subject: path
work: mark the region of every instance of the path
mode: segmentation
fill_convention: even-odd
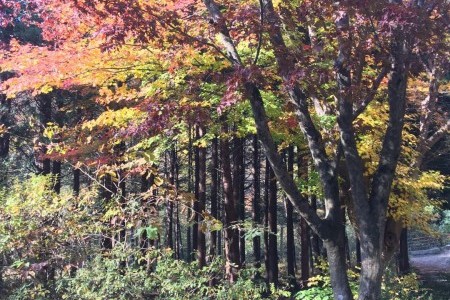
[[[428,288],[433,290],[434,294],[433,300],[450,300],[450,246],[446,246],[441,249],[433,249],[419,253],[415,253],[421,255],[411,255],[410,260],[411,265],[416,271],[423,286],[423,287]]]

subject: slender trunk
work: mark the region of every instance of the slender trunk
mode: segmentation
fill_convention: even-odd
[[[173,200],[168,193],[166,196],[166,227],[165,225],[166,233],[166,244],[165,242],[167,248],[174,249],[173,236],[173,216],[174,204]],[[169,180],[170,188],[174,189],[175,171],[175,161],[174,161],[176,153],[173,145],[169,155],[169,163],[167,157],[167,153],[165,153],[165,166],[166,176]]]
[[[113,195],[117,193],[117,188],[113,181],[111,175],[107,174],[104,176],[102,193],[101,193],[103,200],[106,204],[110,203],[113,197]],[[101,247],[103,251],[111,250],[113,247],[113,237],[111,236],[111,232],[105,231],[101,240]]]
[[[310,273],[310,264],[312,261],[312,257],[310,254],[311,243],[311,239],[309,227],[306,222],[304,218],[300,218],[299,226],[300,232],[300,244],[301,242],[300,256],[301,285],[303,288],[307,287],[307,283],[309,279]],[[305,179],[308,174],[308,160],[305,156],[300,153],[300,149],[298,149],[297,160],[297,175],[299,179]],[[318,253],[319,241],[318,236],[314,234],[313,238],[317,244],[314,247],[318,249],[313,249]],[[316,200],[314,196],[312,196],[311,203],[312,207],[316,208]]]
[[[218,139],[214,138],[212,142],[211,153],[212,158],[211,159],[211,195],[210,195],[211,213],[212,217],[218,220],[218,179],[218,166],[219,168],[218,159]],[[218,231],[212,231],[211,236],[210,247],[209,252],[212,257],[217,255],[217,247]]]
[[[48,123],[50,123],[52,119],[52,94],[43,94],[38,97],[37,102],[40,113],[40,120],[42,127],[46,127]],[[40,170],[40,174],[47,175],[51,174],[51,160],[45,157],[42,161],[42,169]],[[41,147],[39,155],[42,156],[46,154],[47,150],[46,145]]]
[[[81,170],[78,168],[74,168],[73,171],[73,193],[75,197],[78,197],[80,193],[80,180]]]
[[[233,141],[233,195],[237,202],[237,208],[240,226],[240,239],[239,243],[240,261],[241,265],[243,265],[245,260],[245,239],[244,235],[243,224],[245,220],[245,209],[244,186],[245,175],[244,158],[244,139],[236,137]]]
[[[192,193],[193,188],[191,187],[193,186],[192,181],[192,155],[193,151],[192,142],[192,129],[190,124],[189,123],[188,130],[188,187],[187,189],[188,193]],[[192,246],[192,235],[191,226],[188,224],[186,233],[186,255],[187,253],[186,259],[189,263],[192,259],[192,255],[193,251]],[[191,207],[187,210],[187,220],[189,224],[190,221],[191,223],[192,215],[192,203],[190,203]]]
[[[198,196],[197,200],[198,204],[198,208],[197,212],[199,225],[203,223],[203,215],[205,211],[206,199],[206,148],[201,146],[198,150]],[[204,230],[202,226],[197,226],[198,230],[198,264],[200,269],[206,265],[206,239]],[[198,129],[198,138],[203,137],[205,133],[203,128],[199,126]]]
[[[237,274],[240,265],[239,246],[239,232],[235,225],[238,220],[236,210],[236,201],[233,195],[232,179],[229,147],[229,143],[224,136],[221,141],[221,154],[222,176],[224,200],[225,220],[224,224],[225,242],[226,272],[227,277],[230,282],[235,282],[237,279]],[[226,124],[222,125],[222,133],[226,135],[229,132]]]
[[[268,274],[270,266],[270,261],[269,263],[270,258],[269,249],[269,221],[268,214],[269,204],[270,182],[270,170],[266,160],[265,168],[264,181],[264,201],[263,205],[264,211],[264,231],[263,235],[264,247],[264,260],[266,276],[266,282],[268,285],[268,278],[269,278]]]
[[[268,227],[269,232],[268,237],[268,268],[267,272],[268,282],[278,286],[278,260],[277,237],[277,182],[273,170],[269,166],[269,188],[268,207],[267,211]],[[269,165],[269,163],[266,164]]]
[[[296,290],[297,282],[295,276],[295,250],[294,231],[293,208],[292,203],[285,197],[286,222],[286,244],[287,266],[287,273],[289,280],[290,286]],[[294,147],[290,145],[288,149],[287,166],[288,171],[293,177],[294,165]]]
[[[193,220],[194,222],[192,228],[192,261],[196,260],[197,253],[198,249],[198,244],[199,222],[199,171],[200,173],[199,166],[199,148],[197,145],[194,149],[194,192],[195,198],[193,204],[192,212],[194,215]],[[199,130],[197,124],[195,127],[195,138],[198,138],[199,135],[198,130]]]
[[[400,245],[398,259],[398,267],[397,271],[398,275],[403,275],[407,274],[410,270],[407,239],[407,228],[403,228],[401,232],[400,239]]]
[[[53,165],[52,174],[54,178],[54,182],[53,189],[57,194],[59,194],[61,189],[61,161],[53,161]]]
[[[180,259],[182,256],[182,247],[181,228],[179,212],[179,201],[176,202],[175,211],[175,215],[176,213],[175,220],[176,224],[175,225],[175,254],[177,259]],[[178,192],[180,186],[179,185],[179,164],[177,152],[175,151],[173,159],[175,167],[174,173],[174,179],[175,183],[174,183],[176,191]]]
[[[321,256],[321,242],[319,238],[316,233],[313,232],[311,236],[311,244],[313,260],[314,264],[313,267],[319,264],[319,260]],[[312,195],[310,197],[311,205],[315,211],[316,209],[317,211],[317,199],[316,195]]]
[[[260,182],[260,172],[261,165],[260,167],[261,160],[260,162],[259,143],[256,134],[253,138],[253,167],[254,171],[253,184],[254,195],[252,200],[253,212],[252,216],[254,225],[257,226],[261,224],[261,210],[260,203],[261,199]],[[261,264],[261,237],[258,235],[253,238],[253,252],[255,263],[255,267],[259,268]]]

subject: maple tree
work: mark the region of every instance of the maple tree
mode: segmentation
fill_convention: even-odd
[[[233,151],[239,151],[239,138],[256,133],[274,176],[294,209],[320,238],[326,249],[335,299],[353,299],[347,275],[344,205],[360,242],[362,263],[358,299],[380,299],[383,271],[397,248],[401,227],[411,223],[424,224],[428,216],[414,217],[414,210],[429,202],[424,191],[442,186],[442,177],[420,172],[424,154],[448,132],[449,123],[443,115],[436,130],[432,121],[436,111],[440,79],[447,67],[448,42],[446,16],[448,1],[381,1],[374,3],[367,1],[231,1],[220,3],[213,1],[109,1],[93,0],[61,1],[51,0],[29,1],[25,7],[14,1],[2,1],[2,27],[21,15],[24,21],[42,28],[43,45],[29,45],[14,39],[2,47],[2,71],[12,71],[17,75],[2,82],[2,89],[8,98],[18,98],[21,93],[28,92],[37,99],[56,97],[61,90],[78,94],[97,110],[86,113],[70,127],[48,120],[44,122],[47,144],[40,159],[64,160],[93,169],[105,182],[104,187],[114,194],[122,193],[116,207],[110,194],[103,221],[122,227],[117,220],[125,218],[120,198],[126,197],[122,179],[137,173],[154,182],[167,197],[167,247],[173,248],[173,228],[174,199],[186,203],[193,211],[193,250],[197,251],[200,268],[206,265],[206,244],[203,227],[210,218],[206,213],[206,149],[213,140],[219,138],[223,187],[224,210],[225,252],[228,279],[234,282],[245,260],[245,241],[238,235],[244,232],[233,225],[245,218],[244,177],[243,158],[237,155],[230,161],[230,138],[234,138]],[[188,148],[192,138],[191,126],[196,130],[195,197],[199,200],[191,202],[190,195],[181,193],[175,182],[175,154],[164,186],[155,167],[162,151]],[[294,179],[292,166],[288,169],[278,150],[293,144],[306,146],[317,175],[325,212],[320,216]],[[428,76],[428,95],[421,103],[419,135],[407,121],[406,108],[419,93],[409,88],[422,81],[424,69]],[[412,195],[418,199],[411,207],[405,200]],[[271,205],[276,204],[276,185],[272,190]],[[130,223],[137,227],[142,218],[136,216]],[[276,232],[276,217],[270,225],[270,232]],[[276,284],[277,265],[270,268]]]

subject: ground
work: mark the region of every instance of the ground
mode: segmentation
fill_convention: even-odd
[[[413,253],[410,258],[411,265],[412,267],[418,275],[423,287],[433,290],[433,300],[450,300],[450,245],[439,249],[431,249],[426,251]]]

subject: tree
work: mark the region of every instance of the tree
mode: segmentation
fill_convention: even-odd
[[[112,139],[102,139],[103,146],[121,134],[119,128],[137,135],[132,126],[142,113],[145,125],[139,134],[160,133],[176,115],[172,111],[179,112],[194,106],[185,105],[187,99],[175,100],[181,89],[188,99],[201,96],[206,84],[215,84],[213,92],[221,94],[220,104],[214,106],[223,116],[241,100],[248,100],[252,109],[259,141],[277,180],[293,207],[321,239],[326,249],[334,295],[338,299],[352,299],[346,272],[344,219],[341,204],[338,164],[344,158],[349,180],[351,211],[360,243],[362,263],[359,299],[379,299],[381,291],[381,280],[385,265],[397,246],[397,227],[388,227],[388,207],[401,150],[409,78],[414,75],[411,71],[415,51],[424,45],[428,35],[445,40],[445,33],[437,29],[445,26],[446,0],[425,6],[422,1],[384,1],[375,3],[346,1],[308,1],[283,3],[261,0],[259,7],[254,3],[233,1],[220,5],[214,1],[168,1],[163,5],[155,1],[146,2],[110,1],[77,1],[58,6],[58,1],[47,0],[42,11],[44,37],[58,35],[47,53],[53,58],[50,65],[66,70],[62,74],[71,74],[88,69],[82,64],[63,64],[61,59],[74,48],[87,55],[78,61],[90,65],[94,51],[97,64],[100,59],[109,58],[105,68],[130,67],[123,77],[117,76],[105,86],[99,78],[100,93],[109,95],[105,99],[139,99],[151,93],[152,99],[143,102],[150,107],[144,113],[142,103],[131,108],[106,111],[89,126],[91,135],[105,130]],[[276,146],[268,101],[270,97],[280,98],[283,108],[293,114],[290,125],[302,131],[314,166],[319,176],[325,207],[325,216],[320,216],[302,193],[283,162]],[[233,227],[238,219],[235,211],[237,198],[233,196],[233,182],[229,160],[228,125],[223,122],[221,144],[225,213],[227,270],[231,281],[235,280],[239,253],[237,230]],[[381,131],[377,162],[367,162],[362,159],[358,140],[365,130],[360,126],[362,113],[377,101],[387,103],[387,124]],[[72,79],[30,75],[42,72],[43,66],[34,67],[31,59],[22,70],[22,79],[11,79],[9,83],[19,83],[8,89],[11,96],[19,90],[30,89],[45,94],[55,86],[77,86],[88,81],[82,76]],[[82,46],[84,36],[102,32],[106,39],[93,39],[102,48],[127,50],[129,41],[142,46],[141,50],[123,59],[117,53],[103,54]],[[142,77],[152,82],[144,95],[127,88],[123,83],[134,77]],[[135,59],[154,65],[156,70],[163,59],[169,62],[161,67],[158,75],[149,71],[144,77],[131,62]],[[19,46],[24,57],[36,56],[37,49]],[[73,31],[67,29],[80,20],[90,25]],[[65,21],[52,32],[48,30],[56,19]],[[149,58],[144,55],[146,49],[159,49]],[[66,11],[75,12],[77,18],[70,18]],[[65,13],[59,18],[54,17],[63,8]],[[110,63],[120,61],[119,67]],[[200,186],[196,194],[200,199]]]

